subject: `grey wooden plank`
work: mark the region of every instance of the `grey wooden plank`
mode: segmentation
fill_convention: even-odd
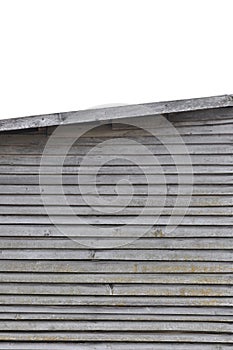
[[[25,194],[33,194],[40,195],[43,189],[46,190],[46,194],[44,194],[45,199],[47,195],[57,195],[58,189],[56,185],[44,186],[42,190],[38,185],[15,185],[0,185],[0,194],[12,194],[16,195]],[[198,195],[222,195],[222,197],[225,195],[233,195],[233,186],[225,184],[219,185],[212,184],[206,185],[195,185],[195,182],[191,188],[193,196]],[[190,185],[167,185],[167,196],[172,195],[176,195],[180,193],[180,195],[190,195]],[[98,187],[98,191],[100,195],[114,195],[115,186],[102,185]],[[63,188],[65,195],[80,195],[80,190],[79,186],[74,186],[66,185],[68,186],[63,186]],[[143,185],[138,186],[134,186],[134,196],[141,195],[148,196],[148,187]],[[164,186],[157,185],[155,186],[151,185],[151,190],[158,195],[164,196]],[[121,195],[128,195],[127,187],[120,186]],[[86,195],[94,195],[93,185],[92,185]]]
[[[1,283],[47,283],[51,284],[56,283],[65,284],[89,283],[100,284],[106,283],[137,284],[182,284],[205,285],[205,284],[212,285],[233,285],[233,274],[220,274],[216,273],[210,274],[148,274],[128,274],[123,272],[116,274],[100,274],[102,273],[94,274],[88,274],[54,273],[50,274],[46,273],[38,273],[34,274],[28,273],[8,273],[0,273],[0,277]]]
[[[188,112],[186,114],[186,119],[181,116],[185,113],[179,114],[175,113],[172,115],[167,115],[166,118],[176,128],[188,126],[196,127],[196,126],[219,125],[231,125],[233,120],[232,118],[233,116],[232,109],[230,114],[225,118],[219,118],[219,115],[217,115],[218,111],[208,110],[204,111],[206,112],[205,118],[196,111],[192,113]],[[136,126],[132,125],[130,119],[128,124],[122,123],[121,124],[121,120],[112,124],[112,130],[129,130],[136,129]],[[144,117],[140,122],[141,127],[148,127],[148,120],[152,117]],[[163,123],[159,124],[158,122],[158,129],[166,127]],[[127,122],[127,118],[123,118],[124,122]]]
[[[6,134],[8,133],[1,134],[0,141],[0,147],[9,145],[14,146],[24,146],[26,145],[34,147],[37,146],[44,146],[48,140],[50,135],[37,133],[32,135],[27,130],[22,134],[12,133]],[[230,132],[229,134],[224,134],[224,138],[219,132],[218,134],[200,135],[183,135],[182,139],[184,143],[189,145],[196,144],[202,145],[209,144],[232,144],[233,140],[233,136]],[[86,134],[79,138],[73,145],[86,146],[94,146],[105,141],[110,138],[106,136],[93,135],[92,131],[92,135]],[[139,136],[131,135],[130,139],[139,142],[140,144],[153,145],[161,145],[161,141],[154,137],[149,134],[146,136]],[[110,125],[103,125],[102,128],[106,134],[106,129],[112,132],[111,138],[115,139],[118,138],[119,144],[125,145],[129,143],[126,141],[123,134],[119,135],[119,132],[117,132],[110,127]],[[172,135],[168,135],[162,139],[168,144],[180,144],[180,140],[176,136]],[[67,144],[67,138],[64,134],[64,136],[59,138],[59,145]],[[177,119],[179,115],[175,114],[175,118]],[[212,118],[209,115],[208,113],[208,118]],[[98,129],[98,133],[100,133],[100,129]],[[190,118],[190,115],[187,117]]]
[[[145,136],[155,135],[162,139],[164,136],[166,141],[168,136],[181,140],[177,136],[177,132],[173,129],[176,129],[181,136],[186,136],[191,134],[196,136],[205,135],[220,135],[218,134],[226,135],[224,134],[231,135],[232,133],[232,124],[212,125],[192,125],[178,126],[174,123],[169,124],[165,125],[165,124],[156,123],[153,115],[152,117],[144,118],[140,120],[136,118],[128,119],[127,118],[119,119],[117,124],[113,124],[111,128],[107,125],[104,127],[102,126],[95,129],[90,130],[87,136],[90,137],[94,136],[97,137],[106,137],[112,135],[120,137],[127,137],[136,136],[147,137]],[[78,134],[73,126],[73,129],[69,128],[70,135],[74,137]],[[119,124],[123,124],[123,129],[115,129]],[[140,130],[138,127],[134,127],[135,124],[141,127]],[[98,126],[93,123],[93,127]],[[127,130],[127,125],[130,125],[128,129]],[[65,133],[60,136],[64,137]],[[53,133],[53,129],[51,133]]]
[[[163,290],[163,287],[159,285],[153,284],[149,285],[145,284],[136,284],[131,287],[125,284],[112,284],[112,291],[113,295],[119,295],[152,296],[160,295],[163,296],[171,296],[175,295],[180,296],[224,296],[228,297],[233,296],[233,289],[229,286],[219,286],[221,285],[216,286],[208,285],[208,287],[205,285],[201,286],[197,285],[182,285],[178,287],[174,286],[170,287],[168,284]]]
[[[188,322],[174,321],[176,322],[162,321],[157,322],[149,321],[140,321],[142,322],[134,321],[109,321],[111,320],[103,321],[64,321],[60,322],[54,320],[50,322],[44,321],[32,321],[19,320],[15,321],[0,321],[1,332],[14,330],[14,332],[23,331],[28,332],[26,331],[34,332],[38,331],[51,332],[55,331],[58,335],[58,331],[79,332],[90,331],[95,332],[99,331],[104,332],[115,332],[119,331],[128,332],[172,332],[190,332],[194,333],[198,332],[207,333],[215,333],[219,334],[226,333],[230,334],[233,333],[231,324],[214,322]]]
[[[144,217],[153,217],[157,215],[172,216],[180,216],[184,215],[189,216],[223,216],[221,217],[230,216],[233,214],[233,206],[221,207],[188,207],[165,207],[153,206],[153,202],[157,202],[155,196],[154,200],[150,197],[150,207],[117,207],[109,205],[110,206],[98,206],[94,205],[93,207],[83,206],[72,206],[72,211],[70,215],[74,215],[74,214],[82,216],[100,216],[100,215],[113,217],[113,221],[114,223],[114,218],[132,216],[137,216],[143,214]],[[52,215],[64,216],[67,206],[59,206],[59,201],[57,201],[57,205],[50,205],[49,208],[42,206],[33,206],[9,205],[0,207],[0,215],[31,215],[46,216],[47,214]],[[50,199],[51,203],[55,203],[56,197]]]
[[[0,294],[11,295],[15,294],[18,295],[60,295],[75,296],[80,295],[119,296],[163,296],[180,297],[184,296],[188,297],[233,297],[233,289],[231,286],[219,285],[215,286],[211,285],[166,285],[166,286],[159,284],[114,284],[111,285],[107,284],[60,284],[22,283],[1,283],[0,288]]]
[[[220,108],[214,109],[201,110],[197,111],[193,111],[178,113],[172,113],[167,116],[167,117],[170,122],[181,121],[187,121],[191,120],[198,121],[210,121],[212,120],[217,121],[226,120],[229,118],[231,119],[233,115],[233,112],[231,107],[227,108]]]
[[[62,170],[62,175],[69,175],[81,173],[84,174],[94,174],[109,175],[120,175],[118,174],[127,175],[142,175],[142,170],[135,165],[115,166],[107,165],[103,165],[100,169],[96,166],[82,166],[81,168],[78,166],[64,166]],[[39,173],[42,175],[48,174],[49,175],[59,174],[60,171],[58,167],[54,166],[46,166],[41,168],[37,165],[26,166],[22,165],[17,166],[11,165],[0,165],[0,174],[19,175],[38,175]],[[205,174],[233,174],[233,165],[196,165],[198,164],[192,166],[192,175]],[[178,170],[176,166],[172,164],[170,165],[163,166],[163,174],[177,174]],[[152,166],[148,165],[143,168],[145,169],[147,174],[158,174],[160,171],[160,167],[156,165]],[[184,165],[179,165],[179,174],[191,174],[190,168]]]
[[[210,249],[225,250],[233,249],[233,238],[229,237],[223,238],[170,238],[166,237],[162,238],[157,237],[156,239],[147,237],[149,238],[141,238],[135,241],[128,243],[128,240],[123,238],[119,239],[113,238],[109,238],[109,242],[117,245],[125,242],[125,245],[118,246],[121,249],[161,249]],[[84,249],[83,244],[90,242],[90,238],[80,238],[79,242],[66,238],[52,238],[46,237],[38,239],[36,238],[10,238],[1,238],[0,243],[0,249],[64,249],[62,250],[71,249]],[[103,242],[104,244],[104,239],[96,238],[97,244]],[[95,242],[94,238],[92,242]]]
[[[184,148],[183,144],[177,144],[174,148],[174,154],[187,154],[187,152],[190,154],[232,154],[233,150],[233,145],[229,144],[216,144],[207,145],[203,146],[198,144],[188,145]],[[129,144],[127,145],[115,144],[115,141],[113,145],[109,144],[108,149],[104,143],[97,144],[95,147],[94,154],[99,156],[102,155],[114,155],[118,154],[125,155],[135,155],[135,145]],[[32,155],[39,155],[43,153],[45,145],[38,145],[34,146],[25,144],[21,146],[14,145],[0,146],[0,155],[15,155],[19,154]],[[71,155],[82,156],[87,154],[91,150],[90,146],[85,146],[73,145],[69,150],[68,154]],[[150,151],[155,155],[164,155],[169,154],[169,150],[167,149],[166,145],[147,145],[146,149]],[[46,150],[46,155],[62,155],[64,151],[62,148],[62,145],[55,145]],[[145,155],[146,153],[143,147],[139,150],[142,152],[137,155]],[[232,131],[233,129],[233,122],[232,124]]]
[[[39,295],[111,295],[111,290],[108,284],[76,284],[72,285],[66,284],[60,284],[55,285],[51,284],[31,284],[33,283],[28,284],[14,283],[0,283],[0,294],[13,294],[20,295],[18,294]]]
[[[177,175],[163,174],[156,174],[134,175],[127,175],[127,180],[136,185],[143,185],[147,184],[154,185],[165,185],[163,183],[176,185],[179,183],[182,185],[188,185],[192,186],[193,183],[198,184],[214,184],[233,185],[233,174],[221,175],[209,174],[197,174],[193,176],[192,174],[179,174],[179,171]],[[124,177],[120,174],[116,175],[100,175],[96,176],[80,175],[79,173],[79,177],[76,175],[66,175],[62,176],[63,185],[76,185],[80,184],[80,186],[85,185],[111,185],[113,188]],[[39,185],[39,175],[32,175],[2,174],[0,177],[0,185]],[[46,175],[42,178],[41,183],[43,186],[48,185],[58,185],[61,181],[61,175],[53,174],[55,175]],[[128,182],[124,184],[128,187]]]
[[[109,296],[101,296],[95,295],[89,296],[79,295],[81,296],[59,295],[13,295],[0,295],[0,306],[5,304],[10,305],[55,305],[63,305],[69,306],[73,305],[106,306],[187,306],[185,307],[192,306],[218,306],[232,307],[233,303],[232,297],[206,296],[180,296],[178,299],[177,296]]]
[[[195,154],[190,156],[191,164],[196,165],[233,165],[233,156],[228,154],[229,155],[221,154],[223,155],[212,154],[208,155],[202,154]],[[40,165],[41,161],[41,155],[25,155],[22,154],[18,155],[0,155],[0,165],[32,165],[36,166]],[[83,159],[83,156],[67,155],[65,159],[64,166],[76,166],[80,165]],[[43,166],[56,166],[60,164],[59,155],[54,155],[52,156],[48,155],[44,160]],[[152,156],[138,155],[135,159],[136,164],[143,166],[151,165],[152,160]],[[155,156],[162,166],[167,165],[173,165],[174,163],[171,155],[159,155],[159,154]],[[88,159],[90,165],[102,163],[102,164],[106,162],[106,156],[102,155],[98,156],[98,163],[97,162],[96,156],[90,155],[89,154]],[[128,160],[123,157],[111,160],[111,165],[122,166],[129,165]],[[181,154],[176,156],[176,165],[187,165],[187,157]]]
[[[176,342],[180,343],[185,342],[196,343],[194,342],[203,343],[232,343],[232,335],[228,334],[198,333],[191,333],[187,332],[175,334],[175,332],[168,333],[160,332],[98,332],[55,332],[31,332],[27,333],[17,332],[0,332],[0,340],[3,341],[51,341],[49,342],[58,341],[105,341],[112,341],[119,342],[117,341],[140,342]]]
[[[209,97],[196,99],[162,102],[138,105],[131,105],[114,107],[97,109],[78,111],[79,112],[58,113],[46,115],[11,119],[1,120],[0,125],[0,130],[4,131],[8,130],[40,127],[70,123],[78,123],[96,121],[116,120],[123,117],[131,118],[143,115],[157,115],[167,113],[181,112],[206,109],[210,108],[229,107],[233,105],[231,95],[222,95],[224,96]]]
[[[126,260],[124,259],[130,260],[131,258],[134,260],[157,260],[155,259],[161,260],[165,259],[166,260],[175,260],[177,261],[182,260],[186,261],[190,260],[195,261],[232,261],[232,252],[224,250],[223,251],[217,250],[179,250],[177,249],[173,251],[161,250],[161,256],[159,251],[153,250],[139,251],[141,250],[128,250],[127,253],[121,250],[117,251],[111,250],[109,255],[107,250],[103,251],[99,250],[96,251],[94,257],[96,259],[106,259],[104,258],[113,259],[115,257],[119,260]],[[156,254],[158,251],[158,255]]]
[[[184,120],[184,116],[182,121],[179,117],[173,118],[169,118],[169,115],[167,118],[175,127],[191,126],[213,125],[222,125],[226,124],[230,126],[231,125],[233,121],[232,117],[233,117],[232,111],[231,110],[231,115],[228,115],[227,118],[216,118],[215,114],[210,112],[211,113],[206,114],[206,119],[204,119],[199,116],[199,119],[196,114],[196,118],[191,119],[191,114],[189,117],[189,121],[188,119]],[[208,114],[208,118],[207,116]]]
[[[57,306],[41,305],[0,305],[0,317],[4,318],[6,314],[10,317],[18,316],[18,318],[34,317],[53,317],[78,317],[110,317],[114,318],[121,317],[161,317],[161,319],[164,317],[197,317],[204,319],[208,317],[214,320],[216,316],[217,318],[221,316],[223,321],[225,317],[233,317],[233,310],[231,307],[211,306],[179,306],[181,307],[173,306],[91,306],[87,305],[83,306],[79,306],[73,305],[74,306],[61,305]]]
[[[229,126],[229,129],[232,129],[232,118],[220,120],[214,120],[214,118],[210,120],[198,120],[192,119],[184,121],[174,120],[170,123],[165,123],[161,122],[161,118],[157,123],[153,116],[150,117],[142,118],[137,123],[138,119],[134,118],[130,120],[125,118],[113,123],[112,126],[113,131],[132,132],[133,130],[139,132],[141,131],[141,134],[146,135],[146,133],[150,132],[154,130],[152,134],[156,134],[160,136],[175,135],[173,128],[177,130],[181,134],[188,134],[188,130],[194,130],[194,134],[202,134],[201,129],[203,129],[203,134],[206,133],[208,134],[211,129],[213,134],[216,134],[217,127],[219,127],[220,133],[225,131],[225,126]],[[139,124],[141,129],[139,129]],[[229,134],[231,131],[229,130]]]
[[[26,321],[44,321],[52,323],[52,321],[112,321],[127,321],[131,322],[138,321],[142,322],[149,321],[159,322],[163,321],[168,322],[185,322],[189,323],[194,322],[205,322],[232,323],[233,319],[233,316],[216,316],[194,315],[196,316],[188,315],[162,315],[140,314],[96,314],[98,313],[90,314],[64,314],[55,313],[57,314],[39,313],[40,314],[33,313],[29,313],[21,312],[20,314],[16,313],[0,313],[0,321],[6,322],[11,321],[17,320],[19,323],[21,320]]]
[[[233,269],[232,262],[224,262],[220,261],[216,262],[178,261],[172,261],[172,263],[168,261],[112,261],[100,261],[96,260],[92,261],[74,261],[70,260],[62,261],[56,261],[56,265],[53,261],[41,261],[33,260],[35,261],[9,260],[1,260],[0,269],[1,272],[32,272],[73,273],[149,273],[232,273]]]
[[[96,251],[84,249],[76,250],[68,249],[64,251],[61,249],[52,250],[44,249],[5,249],[1,251],[1,259],[10,260],[32,259],[37,260],[110,260],[121,260],[125,261],[129,260],[138,261],[167,261],[165,260],[174,261],[218,261],[233,262],[233,257],[232,250],[195,250],[191,249],[187,250],[181,249],[170,249],[156,250],[152,249],[142,250],[136,250],[130,249],[126,250],[112,249],[97,249]]]
[[[105,138],[111,136],[116,138],[129,137],[150,137],[155,134],[159,139],[163,138],[164,142],[167,142],[167,139],[173,140],[175,139],[179,144],[181,139],[177,137],[177,132],[173,129],[178,129],[181,136],[187,136],[191,134],[197,137],[205,135],[218,135],[223,134],[228,136],[232,134],[231,124],[213,125],[192,125],[177,127],[176,126],[175,122],[170,123],[161,123],[161,117],[158,118],[158,123],[154,116],[147,116],[147,118],[143,117],[143,119],[135,118],[130,119],[124,118],[120,119],[116,122],[111,123],[110,121],[102,123],[91,123],[91,129],[80,137],[80,140],[92,138]],[[77,132],[74,127],[76,123],[72,125],[63,126],[62,130],[59,134],[59,141],[64,142],[65,138],[72,136],[77,143]],[[57,127],[53,126],[41,129],[43,133],[49,136],[53,134]],[[24,135],[27,131],[28,130],[23,130]],[[36,135],[36,132],[33,133],[28,129],[31,133]],[[194,124],[197,123],[193,118]],[[122,130],[122,123],[124,128]]]
[[[117,123],[111,124],[101,124],[95,124],[94,121],[86,135],[87,138],[92,137],[102,137],[117,136],[118,138],[135,136],[140,137],[147,137],[155,134],[160,139],[164,139],[166,143],[167,137],[172,137],[180,143],[180,139],[177,135],[177,131],[183,137],[191,134],[196,136],[207,135],[232,135],[232,124],[228,124],[198,125],[192,125],[192,124],[181,126],[175,124],[177,123],[161,123],[161,117],[157,123],[154,116],[141,119],[133,118],[130,120],[126,118],[119,119]],[[77,140],[77,129],[75,131],[75,125],[79,126],[76,123],[69,126],[64,126],[60,131],[58,142],[65,137],[72,137]],[[49,136],[54,133],[55,129],[55,127],[48,131]]]
[[[5,342],[0,345],[0,349],[3,350],[49,350],[65,350],[63,349],[71,350],[118,350],[142,350],[142,344],[133,342],[127,343],[120,342],[114,343],[105,342],[99,343],[92,343],[94,342],[86,343],[66,343],[62,342],[50,343],[42,342],[44,343],[34,343],[26,342],[14,343]],[[231,349],[232,345],[222,344],[224,343],[218,344],[214,343],[210,344],[200,343],[173,343],[157,343],[155,342],[151,343],[147,343],[143,342],[143,349],[146,350],[201,350],[199,349],[208,350],[222,350]]]
[[[69,232],[69,237],[72,237],[74,241],[81,242],[86,239],[89,241],[89,245],[93,242],[98,248],[98,238],[113,238],[117,239],[126,238],[135,238],[134,241],[141,237],[141,233],[144,232],[143,237],[151,237],[155,238],[162,237],[184,237],[188,238],[195,237],[232,237],[232,225],[217,226],[209,225],[206,226],[202,225],[180,225],[170,232],[165,232],[165,226],[161,225],[153,225],[153,228],[142,224],[140,225],[127,225],[127,233],[120,231],[117,226],[114,230],[113,228],[114,237],[109,237],[108,232],[99,232],[98,227],[96,227],[96,231],[93,232],[93,228],[91,228],[87,225],[63,225],[62,227]],[[1,223],[0,228],[0,235],[7,237],[64,237],[64,234],[58,230],[55,226],[50,223],[41,225],[37,223],[35,225],[31,224],[26,225],[22,224],[15,225],[11,222],[10,224],[5,224]]]
[[[176,112],[163,115],[172,123],[184,123],[184,124],[188,123],[193,124],[197,124],[197,125],[202,123],[207,125],[212,123],[214,124],[226,122],[231,122],[233,116],[233,112],[232,107],[224,108],[218,107],[220,108],[214,109],[195,110],[184,112],[186,111],[176,113]],[[118,124],[117,120],[115,125],[113,126],[118,125]]]
[[[140,195],[134,195],[131,199],[131,195],[121,195],[114,204],[117,208],[125,205],[125,203],[129,203],[128,207],[142,207],[146,204],[147,207],[175,207],[177,198],[175,195],[164,195],[159,195],[152,196]],[[42,196],[38,194],[18,194],[6,195],[2,194],[0,197],[0,205],[11,206],[11,205],[35,206],[40,206],[44,205],[44,201],[48,202],[54,200],[57,204],[61,203],[62,199],[61,195],[52,195],[54,196],[46,195]],[[232,195],[226,195],[195,195],[191,197],[189,207],[225,207],[233,205]],[[98,195],[86,195],[85,198],[81,195],[67,195],[66,198],[69,205],[76,206],[84,206],[88,202],[89,205],[103,207],[110,206],[115,199],[115,195],[105,195],[103,203],[100,203]],[[179,196],[179,208],[183,203],[187,203],[187,196]]]
[[[233,224],[233,216],[182,216],[176,215],[177,221],[178,219],[181,225],[191,225],[189,226],[198,225],[202,226],[205,225],[211,225],[228,226]],[[90,216],[89,217],[83,216],[78,216],[82,219],[80,224],[85,225],[117,225],[115,226],[124,225],[133,225],[137,226],[135,223],[135,216],[128,216],[124,217],[120,216],[111,217],[105,216],[100,217]],[[31,216],[9,215],[0,215],[0,224],[44,224],[46,225],[51,224],[51,218],[44,216]],[[144,216],[140,215],[140,225],[174,225],[169,220],[170,216],[161,216],[157,219],[153,216]],[[77,225],[77,218],[73,216],[66,216],[56,215],[56,225]],[[98,231],[96,227],[97,236],[98,235]],[[118,227],[117,232],[121,229]],[[86,230],[84,234],[86,235]]]

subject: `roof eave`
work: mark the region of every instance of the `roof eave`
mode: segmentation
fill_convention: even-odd
[[[0,120],[0,131],[4,131],[42,127],[71,124],[76,123],[82,123],[98,121],[103,122],[126,118],[130,118],[142,116],[168,114],[173,113],[194,111],[199,110],[220,108],[227,107],[233,107],[233,95],[222,95],[220,96],[216,96],[181,100],[160,102],[132,105],[128,105],[113,107],[93,109],[70,112],[58,113],[34,116]]]

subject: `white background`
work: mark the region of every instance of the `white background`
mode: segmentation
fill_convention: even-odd
[[[225,0],[120,0],[0,0],[0,118],[17,117],[38,114],[83,109],[106,104],[155,102],[161,100],[170,100],[233,93],[233,0]]]

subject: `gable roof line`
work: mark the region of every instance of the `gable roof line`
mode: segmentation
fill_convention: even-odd
[[[71,112],[58,113],[41,115],[0,120],[0,131],[5,131],[23,129],[70,124],[77,123],[83,123],[97,121],[110,121],[125,118],[129,118],[142,116],[157,115],[192,111],[208,109],[228,107],[233,107],[233,95],[220,95],[222,96],[217,96],[180,100],[131,105],[83,110]]]

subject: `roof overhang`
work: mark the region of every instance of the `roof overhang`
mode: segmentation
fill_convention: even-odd
[[[190,99],[171,101],[142,104],[132,105],[128,105],[113,107],[93,109],[70,112],[58,113],[34,116],[0,120],[0,131],[5,131],[23,129],[61,125],[78,123],[95,122],[97,121],[102,122],[111,121],[124,118],[133,118],[142,116],[157,115],[193,111],[229,107],[233,107],[233,95],[224,95],[220,96]]]

